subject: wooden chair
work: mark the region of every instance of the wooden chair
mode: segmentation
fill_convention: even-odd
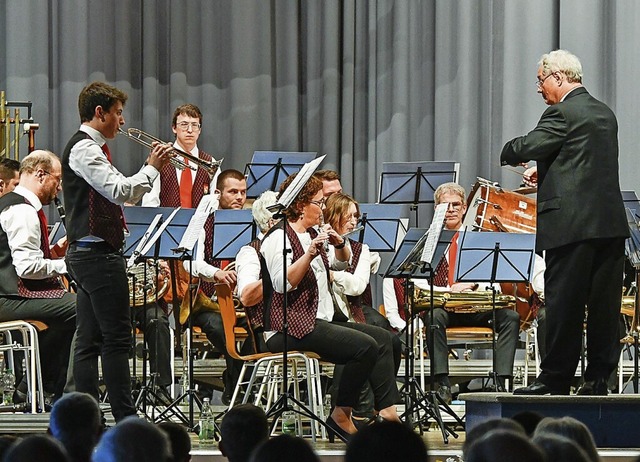
[[[247,331],[237,325],[237,315],[232,296],[233,288],[227,285],[218,285],[216,289],[224,328],[227,351],[232,358],[243,361],[241,372],[233,393],[229,409],[235,405],[243,392],[242,402],[247,403],[251,398],[255,404],[269,409],[277,397],[284,391],[285,381],[281,374],[283,354],[265,353],[241,354],[238,347],[239,341],[247,337]],[[321,388],[319,358],[316,354],[309,352],[289,351],[287,355],[288,370],[287,385],[293,388],[292,396],[301,402],[300,383],[306,380],[308,400],[305,404],[320,419],[325,420],[323,405],[323,393]],[[312,420],[310,427],[312,440],[316,442],[316,435],[326,438],[325,427]],[[304,436],[301,416],[296,414],[297,418],[296,428],[299,436]],[[245,379],[251,369],[250,378]]]

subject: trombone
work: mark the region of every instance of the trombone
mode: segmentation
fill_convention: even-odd
[[[174,147],[168,152],[172,155],[170,162],[174,167],[180,170],[187,168],[195,171],[199,167],[203,168],[211,177],[216,173],[220,166],[223,159],[216,161],[217,160],[207,161],[202,159],[180,149]],[[151,149],[153,148],[153,143],[156,142],[162,144],[169,144],[156,137],[136,128],[130,128],[125,131],[119,128],[118,133],[139,144]],[[189,164],[175,157],[175,153],[188,160]]]

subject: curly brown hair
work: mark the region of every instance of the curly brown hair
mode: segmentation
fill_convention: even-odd
[[[359,203],[352,197],[343,193],[334,193],[328,197],[326,201],[326,206],[323,212],[324,216],[324,222],[331,225],[332,229],[338,229],[342,223],[344,217],[348,212],[351,204],[355,204],[357,212],[358,219],[360,215]]]
[[[298,220],[302,214],[303,207],[308,204],[318,192],[322,190],[322,180],[313,175],[303,187],[296,198],[292,203],[285,211],[285,215],[288,221],[294,222]],[[297,174],[292,174],[284,180],[279,189],[279,193],[282,194],[285,189],[293,182]]]

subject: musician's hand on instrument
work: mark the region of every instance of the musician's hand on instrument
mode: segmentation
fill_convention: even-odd
[[[456,293],[458,293],[466,291],[474,291],[478,286],[477,284],[471,283],[457,282],[459,283],[454,283],[451,287],[451,292]]]
[[[152,166],[159,170],[160,170],[170,161],[171,157],[170,150],[171,152],[172,147],[171,145],[154,142],[153,147],[147,159],[147,164]]]
[[[538,178],[537,171],[537,166],[535,166],[527,168],[523,174],[523,181],[527,186],[532,187],[537,187]]]
[[[221,283],[230,285],[235,283],[237,279],[236,271],[230,271],[218,270],[214,275],[214,279],[216,283]]]
[[[52,258],[55,259],[63,258],[65,256],[68,246],[68,240],[66,235],[57,241],[55,245],[51,246],[50,250]]]
[[[320,232],[312,241],[306,252],[306,254],[310,256],[313,260],[323,250],[325,241],[327,240],[327,236],[325,232]]]
[[[336,246],[336,245],[340,245],[344,243],[344,238],[335,231],[329,224],[325,224],[323,230],[323,232],[327,234],[328,238],[330,244]]]

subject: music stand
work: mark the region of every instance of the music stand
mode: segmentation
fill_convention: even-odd
[[[215,216],[213,238],[213,259],[234,259],[242,247],[253,240],[257,235],[257,227],[253,219],[251,210],[220,209],[215,212]]]
[[[496,365],[496,292],[495,283],[504,282],[516,283],[521,282],[529,282],[534,260],[535,234],[517,233],[495,233],[464,231],[460,231],[458,240],[459,244],[454,272],[456,282],[488,282],[492,293],[492,370],[490,374],[497,391],[501,391],[497,378]]]
[[[405,279],[405,306],[414,307],[413,286],[412,279],[428,279],[431,287],[434,285],[435,267],[431,262],[439,262],[448,246],[455,232],[441,229],[444,218],[440,220],[435,219],[428,231],[423,228],[410,228],[401,245],[385,273],[385,277],[401,278]],[[430,417],[434,420],[441,430],[444,443],[448,444],[448,436],[459,437],[443,420],[440,411],[441,407],[448,414],[455,419],[458,424],[464,427],[463,422],[450,407],[436,392],[434,372],[435,368],[434,355],[430,353],[430,389],[428,393],[422,390],[415,377],[414,370],[415,353],[414,355],[415,322],[412,318],[418,314],[412,308],[405,330],[405,383],[403,387],[403,393],[405,404],[405,410],[401,417],[413,426],[413,414],[418,413],[418,423],[422,432],[422,420],[419,415],[420,410],[424,411],[426,421]],[[431,315],[428,339],[429,351],[433,353],[433,331],[436,327],[433,320],[434,296],[431,290],[430,303],[430,309]],[[432,253],[427,257],[424,252],[428,246]]]
[[[383,162],[383,169],[380,180],[379,195],[378,203],[397,204],[410,204],[410,209],[415,212],[415,224],[419,227],[418,212],[418,204],[434,203],[434,192],[441,184],[449,182],[457,182],[460,164],[456,162],[444,161],[427,161],[423,162]]]
[[[170,260],[182,259],[184,255],[176,253],[175,249],[179,244],[187,231],[189,223],[194,214],[194,209],[176,209],[168,207],[125,207],[124,211],[129,230],[124,252],[125,256],[133,253],[144,233],[147,229],[144,224],[157,215],[162,215],[162,224],[154,235],[150,237],[140,252],[140,259],[150,258]],[[170,415],[175,416],[192,430],[194,426],[193,421],[193,399],[189,399],[189,416],[187,417],[177,406],[186,395],[192,396],[199,404],[197,396],[192,390],[186,390],[181,396],[170,403],[166,403],[166,407],[153,421],[159,422],[165,419]],[[192,364],[189,360],[188,373],[192,375]],[[165,397],[156,397],[156,401],[163,402]]]
[[[401,242],[406,232],[408,225],[408,220],[401,217],[403,205],[397,204],[376,204],[367,203],[359,205],[361,216],[359,225],[362,229],[357,234],[357,240],[368,245],[370,250],[379,252],[394,251]]]
[[[313,160],[317,154],[316,152],[292,152],[270,151],[255,151],[252,159],[250,163],[246,165],[244,174],[247,180],[247,198],[256,198],[266,190],[277,191],[278,186],[290,175],[299,171],[303,165]]]

